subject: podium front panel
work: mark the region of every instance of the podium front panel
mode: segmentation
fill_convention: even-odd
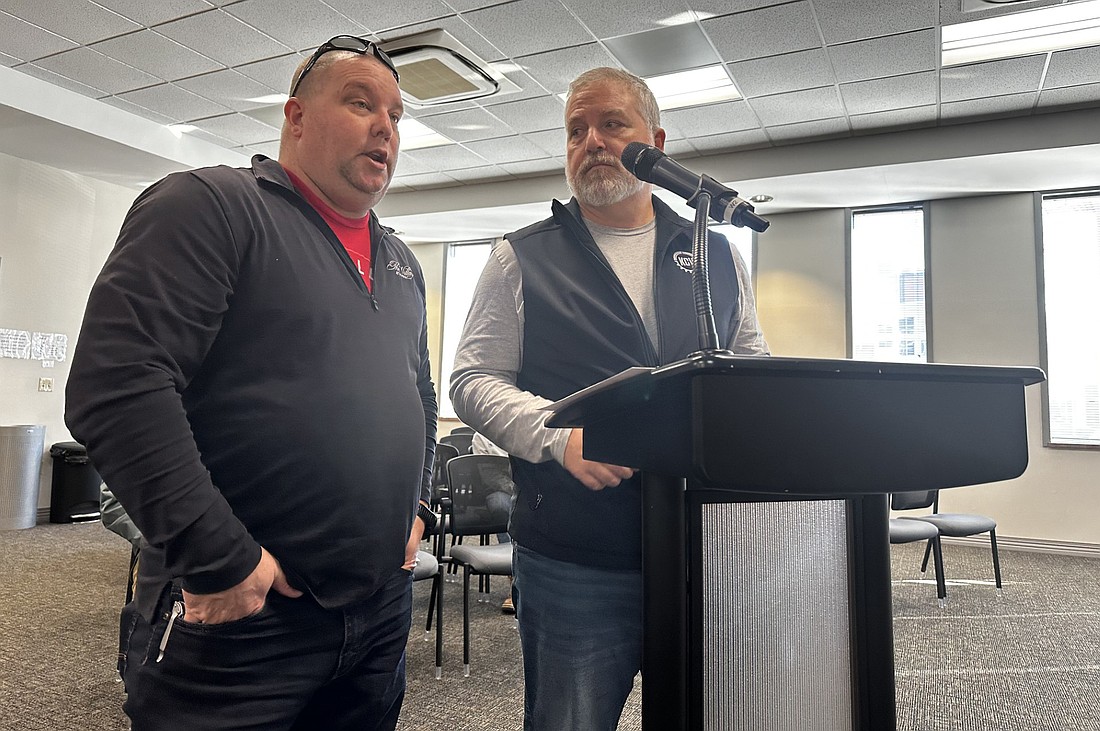
[[[699,511],[699,531],[689,555],[699,558],[700,591],[692,595],[701,605],[693,608],[700,620],[690,641],[701,651],[700,661],[690,663],[699,675],[689,707],[701,709],[701,724],[690,725],[708,731],[847,731],[853,730],[851,635],[850,631],[848,510],[846,500],[704,503],[687,509]]]

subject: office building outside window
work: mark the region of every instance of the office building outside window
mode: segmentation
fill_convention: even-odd
[[[928,358],[927,335],[927,304],[925,294],[926,260],[926,239],[923,206],[907,206],[884,209],[854,211],[851,218],[849,269],[851,298],[850,319],[851,355],[856,360],[918,362],[926,362]]]
[[[1040,288],[1042,292],[1041,313],[1044,337],[1043,366],[1049,378],[1045,387],[1047,442],[1056,445],[1100,445],[1100,339],[1096,335],[1100,312],[1100,298],[1096,294],[1100,278],[1100,190],[1081,193],[1044,195],[1042,199],[1041,217]]]

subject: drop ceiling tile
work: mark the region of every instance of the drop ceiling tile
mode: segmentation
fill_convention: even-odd
[[[680,132],[680,136],[692,138],[759,127],[760,123],[746,102],[740,100],[731,102],[662,112],[662,123],[675,126]]]
[[[486,182],[512,177],[507,171],[496,165],[489,165],[476,168],[468,168],[459,170],[449,171],[446,175],[460,182]]]
[[[792,0],[737,0],[737,2],[730,2],[730,0],[691,0],[690,5],[700,20],[704,20],[709,18],[771,6],[785,4]]]
[[[444,187],[458,184],[456,180],[443,173],[436,173],[414,175],[401,179],[402,184],[414,190],[426,189],[436,187]]]
[[[470,142],[476,140],[485,140],[489,137],[500,137],[513,135],[517,132],[480,107],[442,114],[437,114],[419,120],[454,142]]]
[[[92,98],[99,98],[109,95],[106,91],[76,81],[34,64],[22,64],[16,70],[52,84]]]
[[[400,177],[421,174],[431,172],[435,170],[416,156],[415,152],[411,152],[400,151],[398,156],[395,174]],[[420,150],[420,154],[424,156],[430,156],[431,153],[430,148]]]
[[[298,65],[309,55],[293,53],[252,63],[235,66],[234,70],[266,86],[283,93],[289,93],[292,77]]]
[[[123,99],[168,117],[178,122],[182,122],[229,112],[228,108],[187,91],[173,84],[160,84],[160,85],[139,90],[120,95]]]
[[[924,71],[936,70],[939,50],[936,39],[937,35],[934,29],[913,32],[830,46],[828,52],[839,81],[843,83]]]
[[[703,21],[702,26],[724,60],[732,62],[804,50],[822,46],[809,1],[800,0],[784,5],[767,7]]]
[[[721,61],[696,23],[655,29],[616,37],[605,40],[604,44],[626,69],[639,76],[646,77],[717,64]]]
[[[454,14],[453,10],[438,0],[403,0],[391,3],[365,3],[360,0],[324,0],[327,4],[356,22],[376,33],[392,29],[416,24]]]
[[[1043,85],[1044,89],[1095,83],[1100,82],[1100,45],[1086,48],[1056,52],[1052,54]]]
[[[238,142],[216,135],[212,134],[202,129],[196,128],[185,133],[188,135],[228,149],[239,146]]]
[[[283,104],[270,104],[249,109],[241,110],[237,110],[251,117],[270,126],[281,129],[284,119]]]
[[[0,65],[8,67],[14,66],[18,64],[23,63],[21,59],[16,58],[0,52]]]
[[[477,105],[474,101],[468,100],[463,101],[449,102],[449,103],[419,106],[406,102],[406,113],[412,114],[418,119],[423,119],[431,117],[475,108]]]
[[[858,133],[870,133],[893,130],[933,126],[938,119],[937,108],[934,104],[903,109],[891,110],[866,114],[854,115],[849,117],[852,128]]]
[[[422,159],[435,170],[442,172],[470,167],[476,167],[488,164],[488,160],[463,147],[456,144],[448,145],[430,148],[430,155],[424,155]]]
[[[819,87],[836,83],[826,52],[820,48],[803,51],[729,64],[728,68],[739,91],[746,97],[754,97]]]
[[[773,142],[779,144],[811,141],[824,139],[850,136],[849,126],[845,118],[834,118],[767,127],[766,132]]]
[[[940,116],[941,120],[969,121],[983,119],[1011,116],[1019,116],[1020,112],[1030,111],[1034,106],[1038,96],[1037,92],[1026,93],[942,103],[940,107]]]
[[[276,141],[261,143],[233,148],[236,152],[250,158],[255,154],[260,154],[274,160],[278,160],[279,147],[280,143]]]
[[[671,156],[690,156],[695,154],[696,150],[689,140],[685,139],[667,140],[664,147],[664,152]]]
[[[700,153],[710,153],[722,151],[750,149],[769,147],[771,143],[762,129],[750,129],[736,132],[693,138],[691,143]]]
[[[210,9],[210,4],[201,0],[157,0],[153,2],[146,0],[95,0],[96,3],[120,14],[144,26],[151,26]]]
[[[52,32],[81,44],[86,44],[109,37],[140,29],[138,24],[88,0],[35,0],[15,3],[14,9],[9,2],[7,11],[18,17],[41,28],[49,28]]]
[[[938,0],[908,0],[904,2],[883,2],[879,0],[813,0],[817,17],[827,44],[831,44],[934,27],[937,19]]]
[[[81,47],[39,60],[37,65],[76,81],[115,94],[160,83],[161,79],[132,67],[85,47]]]
[[[109,96],[101,99],[100,101],[111,106],[118,108],[140,117],[165,125],[173,124],[176,120],[140,106],[120,97]]]
[[[468,10],[476,10],[479,8],[483,8],[488,5],[500,5],[501,2],[507,2],[507,0],[447,0],[447,4],[462,14]]]
[[[508,94],[492,96],[477,100],[478,105],[488,107],[497,104],[544,96],[550,92],[546,89],[516,64],[507,60],[490,64],[494,68],[519,87],[520,91]]]
[[[592,68],[606,66],[619,68],[618,62],[598,44],[592,43],[586,45],[560,49],[515,59],[538,82],[552,93],[566,92],[570,82],[582,73]]]
[[[495,164],[545,158],[548,154],[538,146],[519,135],[515,136],[476,141],[467,143],[464,146],[485,159]]]
[[[0,11],[0,38],[4,38],[3,45],[6,53],[25,62],[70,49],[78,45],[62,37],[31,24],[5,12]]]
[[[941,101],[950,102],[1011,94],[1038,90],[1046,55],[1035,55],[1021,58],[1014,58],[946,68],[942,69],[940,77]]]
[[[457,142],[463,142],[514,135],[516,131],[482,108],[473,108],[454,112],[422,118],[423,123],[446,137]]]
[[[92,48],[116,60],[120,61],[165,80],[171,81],[223,68],[220,63],[199,54],[152,30],[148,29],[110,39],[94,44]]]
[[[937,90],[937,76],[935,72],[924,72],[879,79],[840,85],[841,94],[847,110],[850,115],[862,114],[934,104],[938,103]]]
[[[293,49],[314,49],[330,37],[341,34],[364,35],[368,30],[318,0],[244,0],[225,7],[226,12]],[[376,3],[371,8],[384,8],[386,4]]]
[[[249,110],[272,105],[271,100],[255,101],[276,94],[275,90],[251,79],[233,70],[223,68],[223,70],[184,79],[176,82],[178,86],[237,111]]]
[[[557,48],[580,45],[595,40],[560,3],[541,0],[517,0],[516,2],[490,7],[466,13],[462,17],[482,34],[493,39],[498,48],[508,56],[532,54]]]
[[[248,145],[275,140],[281,135],[279,130],[243,114],[234,113],[226,115],[197,120],[191,123],[200,129],[230,140],[242,145]]]
[[[524,133],[524,137],[550,155],[557,156],[561,156],[565,154],[566,140],[563,126],[557,129],[552,129],[540,131],[528,132]]]
[[[1100,83],[1076,86],[1045,90],[1040,93],[1039,103],[1040,107],[1046,107],[1086,105],[1095,106],[1100,100]]]
[[[666,27],[663,21],[681,24],[693,22],[682,0],[618,0],[611,2],[604,0],[564,0],[568,8],[599,38],[609,38],[615,36]]]
[[[509,163],[503,163],[499,166],[510,174],[518,176],[534,175],[539,174],[544,175],[554,173],[563,174],[564,168],[564,160],[560,158],[545,158],[541,159]]]
[[[499,104],[486,108],[490,113],[518,132],[531,132],[551,129],[564,130],[564,105],[557,96],[545,96],[537,98]]]
[[[770,127],[844,116],[844,111],[835,88],[827,87],[756,98],[750,101],[752,108],[764,125]]]
[[[233,66],[286,54],[290,49],[283,44],[279,43],[222,10],[215,9],[158,26],[157,31],[190,48],[227,66]]]

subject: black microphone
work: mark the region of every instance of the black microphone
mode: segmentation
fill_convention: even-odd
[[[705,175],[698,175],[685,168],[656,147],[639,142],[632,142],[626,146],[621,156],[621,161],[625,168],[641,180],[657,185],[686,199],[690,205],[700,189],[710,193],[712,198],[709,215],[717,221],[762,232],[769,228],[770,222],[756,215],[753,205],[737,196],[737,192]]]

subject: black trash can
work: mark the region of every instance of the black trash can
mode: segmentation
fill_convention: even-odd
[[[89,520],[98,520],[100,516],[99,501],[101,478],[90,462],[85,447],[75,442],[60,442],[52,445],[50,451],[53,469],[50,510],[50,523],[67,523]]]

